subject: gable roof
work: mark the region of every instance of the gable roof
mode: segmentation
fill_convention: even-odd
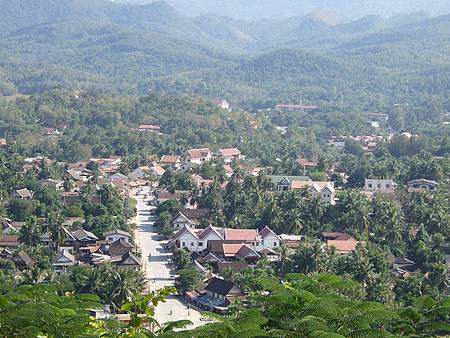
[[[209,215],[209,209],[203,208],[199,208],[201,209],[179,209],[178,212],[179,213],[186,217],[189,220],[197,220],[207,218]]]
[[[193,149],[187,150],[187,152],[191,158],[203,158],[209,156],[207,155],[212,155],[212,151],[208,148],[200,148],[198,149]]]
[[[160,163],[169,163],[174,164],[178,162],[180,162],[180,156],[178,155],[163,155],[160,161]]]
[[[19,260],[23,262],[27,267],[31,267],[35,265],[36,263],[35,259],[28,255],[28,253],[23,250],[21,250],[13,257],[13,261],[15,262]]]
[[[205,288],[205,290],[224,296],[228,296],[233,289],[233,294],[241,294],[242,292],[235,284],[216,277],[215,277],[210,280],[210,281]]]
[[[56,264],[63,259],[72,263],[75,263],[76,259],[75,256],[70,253],[67,250],[63,250],[57,255],[53,261],[54,266]]]
[[[343,241],[350,240],[354,240],[354,238],[348,234],[339,232],[322,232],[321,234],[323,239],[328,240],[338,240]]]
[[[0,247],[17,247],[19,244],[18,236],[12,235],[3,235],[1,236],[0,237]]]
[[[355,251],[359,243],[363,243],[364,242],[360,242],[353,239],[349,240],[328,240],[326,244],[326,246],[330,248],[333,247],[339,252],[351,252]]]
[[[103,233],[104,238],[105,237],[110,235],[114,235],[115,234],[124,236],[129,237],[131,237],[131,234],[125,231],[119,229],[115,229],[113,230],[107,231]]]
[[[201,240],[202,239],[206,238],[209,234],[214,233],[220,238],[223,239],[223,235],[218,231],[220,230],[216,228],[211,225],[210,225],[202,231],[198,236]]]
[[[199,239],[199,237],[196,232],[192,231],[194,230],[190,228],[190,227],[185,224],[179,231],[174,234],[174,239],[176,240],[180,238],[183,234],[187,232],[191,234],[194,238]]]
[[[121,259],[119,263],[119,265],[141,265],[141,262],[139,258],[138,258],[130,252],[124,254]],[[130,260],[133,262],[131,263],[129,263],[125,261]]]
[[[235,148],[225,148],[223,149],[219,149],[219,152],[221,156],[226,157],[230,157],[237,156],[241,155],[241,153],[239,149]]]
[[[71,233],[75,240],[98,240],[98,237],[94,234],[93,233],[83,229],[79,229],[72,232]]]
[[[227,240],[234,240],[251,241],[255,241],[257,240],[257,236],[258,234],[256,229],[225,229],[224,232],[224,239]]]
[[[27,188],[23,188],[23,189],[16,190],[16,193],[22,198],[31,198],[33,197],[33,193],[29,190]]]
[[[275,235],[276,237],[280,237],[274,233],[268,226],[265,226],[263,229],[259,230],[259,236],[263,239],[270,235],[271,234]]]
[[[288,184],[294,181],[310,181],[309,177],[305,176],[293,176],[273,175],[269,175],[266,177],[270,178],[273,184],[277,185],[284,181],[286,181]]]
[[[421,179],[415,179],[407,182],[408,185],[415,184],[426,184],[434,186],[438,186],[439,185],[436,181],[425,179],[419,178]]]

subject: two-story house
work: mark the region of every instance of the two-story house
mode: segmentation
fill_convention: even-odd
[[[335,195],[334,182],[305,181],[293,181],[291,184],[290,190],[297,190],[308,189],[314,196],[318,196],[324,204],[335,205]]]
[[[390,193],[394,192],[395,188],[395,183],[390,179],[365,179],[364,191],[369,192],[373,192]]]
[[[197,166],[209,161],[213,158],[213,152],[208,148],[202,148],[198,149],[193,149],[187,150],[186,154],[184,156],[184,164],[188,167]]]
[[[179,209],[174,214],[171,221],[175,229],[179,229],[185,225],[195,228],[195,227],[201,220],[208,219],[209,213],[209,209]]]
[[[239,149],[235,148],[225,148],[223,149],[219,149],[219,157],[223,159],[224,163],[231,163],[233,160],[242,159],[243,157]]]
[[[111,243],[116,242],[114,241],[120,240],[128,243],[131,238],[131,234],[125,231],[119,229],[115,229],[115,230],[108,231],[103,233],[104,238]]]

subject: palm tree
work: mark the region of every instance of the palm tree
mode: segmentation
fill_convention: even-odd
[[[20,230],[19,237],[19,241],[28,245],[33,246],[37,245],[40,241],[40,237],[42,234],[41,222],[37,217],[33,216],[32,216],[27,219],[25,223]]]
[[[64,218],[60,213],[52,212],[48,214],[47,219],[44,224],[44,231],[48,232],[50,236],[52,242],[53,248],[57,253],[59,251],[59,247],[66,237],[66,232],[63,226]]]
[[[285,243],[283,241],[281,244],[276,250],[280,255],[279,257],[280,267],[280,272],[281,278],[284,278],[285,274],[286,264],[290,259],[289,258],[289,249]]]

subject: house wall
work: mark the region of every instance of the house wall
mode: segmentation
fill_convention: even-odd
[[[281,240],[275,235],[273,234],[269,234],[271,235],[266,236],[266,238],[258,242],[254,249],[258,252],[259,252],[265,249],[275,249],[279,247],[280,245]]]
[[[114,234],[112,235],[108,235],[106,238],[107,240],[111,242],[115,242],[116,240],[121,239],[126,242],[129,242],[129,237],[122,235],[118,234]]]
[[[364,190],[370,192],[381,192],[388,193],[393,192],[394,188],[393,186],[394,184],[392,180],[374,179],[366,179],[365,182]]]

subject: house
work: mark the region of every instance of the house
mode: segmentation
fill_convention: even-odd
[[[223,257],[224,260],[242,260],[246,261],[247,265],[252,265],[256,263],[261,257],[256,251],[253,246],[248,244],[242,243],[228,243],[224,241],[221,242],[219,241],[208,246],[210,253],[211,253],[218,257]]]
[[[202,220],[208,219],[209,215],[209,209],[180,209],[173,216],[171,221],[175,229],[179,229],[185,225],[195,228],[196,225]]]
[[[191,176],[191,180],[192,180],[195,186],[202,189],[210,187],[214,182],[212,179],[206,179],[199,175],[193,174]]]
[[[5,235],[5,234],[0,236],[0,248],[4,248],[13,249],[17,247],[18,247],[19,243],[18,236],[14,235]]]
[[[216,277],[209,281],[209,282],[205,288],[208,296],[225,301],[231,303],[235,300],[243,296],[243,292],[233,283],[224,280]]]
[[[413,261],[405,257],[395,257],[392,263],[393,270],[397,277],[406,278],[410,276],[418,271],[418,267],[416,263]]]
[[[34,193],[26,188],[24,188],[15,191],[15,197],[17,197],[24,200],[30,200],[34,197],[33,196]]]
[[[409,193],[419,193],[430,192],[434,192],[438,190],[439,184],[436,182],[431,180],[423,179],[417,179],[407,182],[407,189]]]
[[[175,243],[178,248],[187,248],[189,251],[201,253],[207,249],[211,250],[213,245],[230,244],[249,244],[257,253],[267,248],[274,249],[279,246],[280,246],[281,240],[274,232],[267,227],[259,231],[255,229],[240,229],[216,228],[210,225],[205,229],[193,229],[189,226],[185,224],[174,236]],[[218,241],[222,244],[213,244]]]
[[[328,240],[326,243],[326,247],[330,248],[334,248],[338,254],[343,255],[347,255],[355,251],[356,251],[357,248],[359,244],[364,244],[364,242],[357,241],[353,239],[348,239],[350,240]]]
[[[225,176],[229,178],[231,178],[234,172],[233,168],[229,165],[223,165],[223,168],[225,172]]]
[[[291,185],[289,190],[298,190],[307,189],[315,196],[319,197],[323,203],[331,205],[335,204],[335,196],[334,182],[330,182],[308,181],[291,181]]]
[[[158,178],[159,178],[163,176],[165,172],[165,169],[160,165],[156,165],[152,167],[151,166],[150,171]]]
[[[75,242],[75,246],[78,247],[82,247],[95,244],[98,240],[99,238],[94,234],[93,233],[83,229],[80,229],[73,231],[70,233],[73,238]]]
[[[68,268],[74,266],[78,264],[78,262],[74,255],[65,250],[63,250],[54,259],[52,264],[55,272],[58,273],[62,274],[66,272]]]
[[[394,192],[395,184],[393,180],[387,179],[365,179],[364,190],[364,191],[369,192],[373,192],[390,193]]]
[[[47,136],[55,136],[60,135],[60,132],[55,128],[49,127],[45,127],[47,128],[43,128],[43,134]]]
[[[129,241],[124,241],[119,239],[111,243],[105,244],[103,245],[105,246],[101,246],[102,251],[113,256],[122,256],[127,253],[133,251],[133,245],[128,242]]]
[[[129,252],[121,256],[121,257],[119,261],[115,262],[118,267],[120,268],[124,268],[131,269],[137,271],[141,270],[141,260],[130,252]]]
[[[299,247],[303,237],[299,235],[292,235],[282,234],[278,237],[280,237],[282,243],[289,248],[295,249]]]
[[[162,191],[164,192],[156,192],[155,195],[155,200],[157,205],[159,205],[167,201],[172,200],[181,200],[182,197],[188,193],[182,192],[181,191],[172,193],[170,192],[166,192]]]
[[[272,175],[268,175],[268,177],[272,182],[272,183],[276,188],[277,191],[286,191],[291,190],[291,185],[293,181],[310,181],[309,177],[305,176],[292,176]]]
[[[12,256],[11,260],[15,263],[17,269],[20,270],[31,268],[36,264],[36,259],[35,259],[30,256],[23,250],[22,250],[17,253],[18,254],[12,255]]]
[[[226,148],[222,149],[219,149],[219,157],[222,158],[225,163],[230,163],[234,160],[241,159],[243,159],[243,157],[239,149],[235,148]]]
[[[268,249],[272,250],[277,248],[280,247],[282,241],[280,237],[272,231],[269,227],[265,226],[264,228],[258,231],[259,241],[257,244],[256,249],[258,251],[262,251],[266,249]]]
[[[158,132],[158,134],[161,130],[161,128],[159,125],[147,124],[142,124],[136,129],[140,132]]]
[[[131,238],[131,234],[125,231],[118,229],[113,229],[115,230],[108,231],[103,233],[104,238],[108,241],[112,243],[118,240],[126,242],[129,242]]]
[[[318,109],[318,107],[313,105],[293,104],[279,104],[275,106],[275,110],[283,112],[294,112],[305,113],[313,111],[317,109]]]
[[[185,164],[189,167],[192,166],[201,165],[202,163],[210,161],[213,157],[213,155],[212,151],[208,148],[202,148],[198,149],[191,149],[186,152],[184,160]]]
[[[243,170],[245,174],[253,176],[258,176],[262,170],[262,168],[250,166],[250,165],[241,164],[239,167]]]
[[[230,105],[226,100],[222,99],[217,99],[212,101],[213,104],[222,109],[230,110]]]
[[[61,195],[61,199],[62,197],[63,204],[68,205],[79,204],[83,201],[79,192],[62,192]]]
[[[296,160],[295,159],[295,164],[296,163],[307,170],[315,169],[318,167],[318,163],[314,161],[307,160],[307,159],[300,158]]]
[[[186,248],[192,252],[203,252],[207,247],[209,241],[216,240],[223,240],[224,238],[219,228],[217,228],[210,226],[203,230],[196,230],[191,228],[190,226],[184,225],[174,236],[175,243],[176,247],[181,249]]]
[[[321,240],[325,242],[331,240],[337,240],[342,241],[353,240],[355,239],[351,236],[345,233],[337,232],[322,232],[321,235]]]
[[[179,169],[182,163],[181,158],[179,155],[163,155],[160,161],[159,160],[159,165],[163,167],[168,166],[172,167],[172,169]]]
[[[146,178],[149,171],[149,168],[146,166],[142,166],[144,167],[139,167],[135,169],[135,170],[128,174],[128,178],[131,180],[137,181],[139,180],[143,180]]]

